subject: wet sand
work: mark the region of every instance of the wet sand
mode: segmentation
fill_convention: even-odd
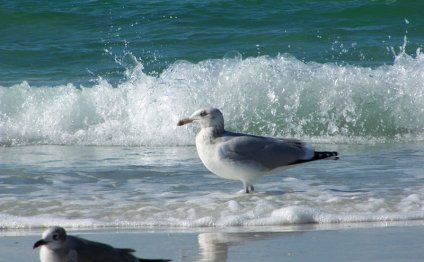
[[[123,229],[112,229],[68,230],[70,234],[110,244],[117,247],[130,247],[136,249],[136,255],[143,258],[169,258],[175,261],[296,261],[424,261],[424,222],[416,222],[411,225],[376,225],[346,226],[341,227],[333,226],[306,226],[245,229],[235,228],[225,229],[177,230],[173,229],[153,230],[137,229],[133,230]],[[40,238],[42,230],[23,231],[16,230],[0,231],[0,261],[38,261],[38,250],[32,250],[33,243]]]

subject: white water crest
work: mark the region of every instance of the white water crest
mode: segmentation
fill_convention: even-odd
[[[177,128],[176,124],[179,118],[189,115],[198,108],[209,106],[219,107],[223,111],[227,129],[266,135],[300,137],[319,142],[356,143],[367,143],[423,140],[424,120],[424,54],[418,50],[414,58],[403,53],[397,55],[393,65],[386,65],[374,68],[328,63],[304,62],[285,54],[274,57],[263,56],[243,59],[232,53],[222,59],[211,59],[196,63],[178,61],[172,64],[158,76],[147,75],[138,61],[135,66],[127,69],[126,80],[115,86],[100,78],[91,86],[76,86],[71,83],[63,86],[32,86],[27,82],[7,87],[0,87],[0,145],[50,144],[115,145],[129,145],[168,146],[193,144],[193,128]]]

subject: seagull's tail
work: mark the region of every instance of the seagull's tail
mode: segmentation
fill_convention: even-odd
[[[319,160],[337,160],[339,159],[338,154],[338,152],[319,151],[315,151],[312,159],[310,159],[310,161]]]

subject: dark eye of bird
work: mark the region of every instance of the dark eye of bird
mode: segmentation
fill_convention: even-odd
[[[200,114],[201,117],[203,117],[207,115],[207,112],[206,111],[202,111]]]
[[[58,234],[54,234],[53,236],[53,240],[59,240],[59,235]]]

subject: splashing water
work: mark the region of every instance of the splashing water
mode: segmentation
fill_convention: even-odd
[[[243,59],[235,51],[221,59],[210,59],[195,64],[185,61],[178,61],[172,64],[156,77],[144,73],[142,64],[135,59],[135,66],[126,70],[126,80],[114,87],[100,77],[93,86],[86,87],[73,85],[33,87],[26,82],[8,87],[0,87],[0,144],[8,145],[49,144],[118,145],[151,145],[166,146],[192,144],[193,129],[176,129],[176,123],[178,119],[201,107],[214,106],[222,109],[229,129],[266,135],[301,137],[320,142],[359,143],[422,140],[424,127],[424,55],[418,49],[415,57],[408,56],[402,47],[393,64],[372,68],[328,63],[324,64],[313,62],[305,63],[287,54],[272,57],[264,56]]]

